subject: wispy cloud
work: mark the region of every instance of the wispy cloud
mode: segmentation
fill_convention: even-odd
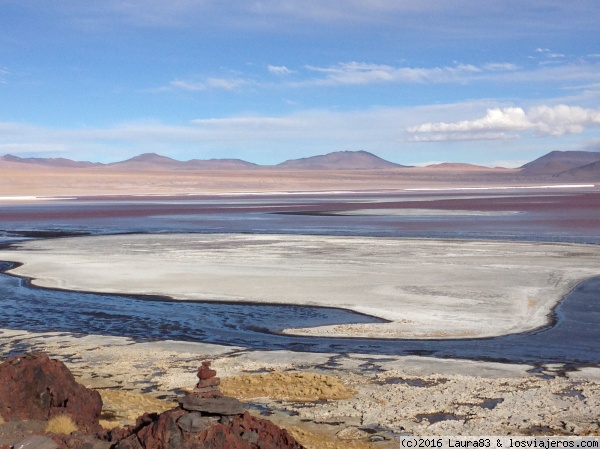
[[[294,71],[284,66],[278,66],[268,65],[268,69],[269,73],[280,76],[285,75],[289,75],[295,73]]]
[[[250,84],[250,80],[238,78],[217,78],[211,77],[201,81],[195,81],[178,79],[170,82],[168,87],[159,90],[171,90],[202,91],[218,89],[219,90],[227,90],[231,91],[239,89],[244,86]]]
[[[510,63],[488,63],[483,65],[483,70],[491,72],[503,72],[514,71],[520,68],[516,64]]]
[[[565,54],[553,52],[550,49],[546,48],[537,48],[534,52],[539,53],[542,55],[546,58],[552,59],[556,59],[565,58],[566,56]]]
[[[422,68],[398,67],[361,62],[348,62],[329,67],[306,66],[308,70],[323,74],[323,78],[314,78],[297,84],[300,85],[319,85],[323,86],[342,85],[359,85],[383,83],[439,83],[460,82],[484,71],[485,69],[469,64],[459,64],[455,66],[447,67]]]
[[[412,84],[422,84],[467,83],[477,81],[504,82],[514,82],[518,83],[531,82],[543,82],[600,81],[600,72],[597,65],[583,61],[575,63],[566,63],[549,67],[542,66],[531,68],[525,68],[509,62],[491,62],[480,65],[470,64],[458,64],[453,66],[433,67],[400,67],[360,62],[346,62],[327,67],[306,66],[306,70],[323,75],[322,77],[314,77],[291,84],[298,86],[312,85],[321,86],[378,84],[385,83]]]
[[[246,87],[271,88],[275,86],[289,88],[353,86],[392,84],[466,84],[476,82],[519,83],[593,83],[600,82],[600,72],[596,64],[580,61],[576,63],[566,63],[554,65],[550,67],[542,65],[526,68],[511,62],[489,62],[478,65],[466,63],[459,63],[451,66],[425,67],[396,66],[366,62],[350,61],[337,63],[330,66],[321,66],[309,65],[299,68],[290,68],[286,66],[268,65],[267,72],[273,76],[266,78],[260,74],[237,77],[215,77],[188,79],[175,79],[159,90],[172,90],[205,91],[214,89],[229,90],[241,90]]]
[[[407,128],[410,141],[421,142],[432,142],[462,140],[480,140],[516,138],[519,132],[529,131],[538,136],[562,136],[566,134],[574,134],[583,132],[586,127],[595,126],[600,126],[600,109],[586,109],[581,107],[564,105],[550,106],[542,105],[525,110],[519,107],[497,108],[488,109],[485,115],[479,119],[454,122],[431,122]]]

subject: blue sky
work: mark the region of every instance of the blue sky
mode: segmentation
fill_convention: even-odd
[[[394,0],[263,0],[0,0],[0,153],[28,157],[58,157],[105,162],[119,161],[144,152],[155,152],[178,159],[240,158],[264,165],[339,150],[366,150],[397,163],[416,165],[443,161],[466,162],[487,165],[517,166],[553,150],[600,150],[600,5],[597,0]]]

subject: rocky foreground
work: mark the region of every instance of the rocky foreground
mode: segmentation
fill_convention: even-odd
[[[10,357],[0,365],[0,448],[5,449],[56,449],[60,448],[103,449],[173,449],[177,448],[280,449],[299,449],[303,447],[288,432],[269,421],[249,415],[244,404],[234,398],[225,396],[219,389],[220,380],[206,361],[201,365],[197,374],[199,381],[193,391],[178,398],[179,406],[161,413],[146,413],[138,418],[135,425],[104,430],[100,427],[102,400],[98,393],[78,383],[67,367],[61,362],[50,358],[44,353],[37,352]],[[60,416],[68,416],[78,429],[68,434],[44,433],[39,423]]]

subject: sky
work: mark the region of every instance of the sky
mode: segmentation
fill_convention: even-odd
[[[446,161],[510,167],[518,166],[554,150],[600,151],[600,3],[595,0],[260,0],[0,0],[0,153],[26,157],[59,157],[100,162],[116,162],[150,151],[179,160],[223,158],[238,158],[265,165],[336,151],[363,150],[400,164],[421,165]]]

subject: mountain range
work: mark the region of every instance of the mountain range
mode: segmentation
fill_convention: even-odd
[[[402,169],[410,170],[415,168],[388,161],[366,151],[340,151],[321,155],[289,160],[273,166],[263,166],[238,159],[214,159],[204,160],[196,159],[181,161],[153,153],[145,153],[124,161],[106,164],[83,161],[75,161],[64,158],[22,158],[11,155],[0,156],[0,164],[7,163],[14,167],[24,164],[54,168],[73,168],[102,170],[151,172],[156,171],[187,170],[249,170],[260,169],[303,170],[379,170]],[[469,164],[451,163],[436,164],[418,168],[419,172],[423,170],[456,172],[465,171],[504,171],[530,177],[550,176],[558,178],[575,179],[600,180],[600,152],[572,151],[553,151],[516,169],[497,169]]]

